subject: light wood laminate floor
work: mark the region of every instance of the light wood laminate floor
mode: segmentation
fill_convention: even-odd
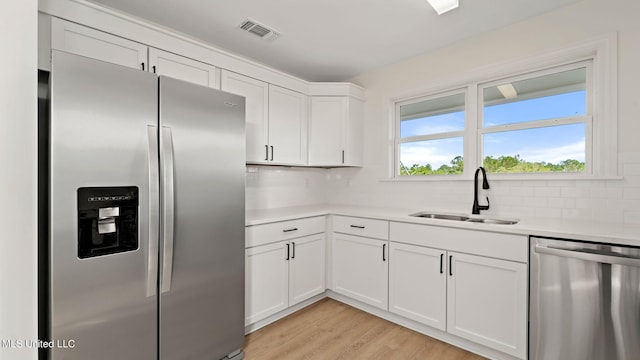
[[[468,360],[479,360],[484,358],[395,324],[334,300],[327,298],[246,336],[244,352],[246,360],[262,360],[273,359],[284,360],[313,359],[322,360],[345,359],[373,359]]]

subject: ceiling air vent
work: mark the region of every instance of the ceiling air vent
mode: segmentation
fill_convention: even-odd
[[[247,19],[241,23],[240,26],[241,29],[248,32],[260,37],[266,40],[275,40],[279,35],[279,33],[273,29],[270,28],[251,19]]]

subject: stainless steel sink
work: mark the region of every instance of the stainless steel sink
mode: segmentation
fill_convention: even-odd
[[[515,219],[493,218],[478,217],[474,217],[462,215],[450,214],[427,212],[420,212],[412,214],[408,216],[432,219],[448,220],[465,222],[482,223],[490,224],[509,225],[517,224],[519,220]]]
[[[460,215],[442,214],[432,213],[428,213],[420,212],[422,213],[411,214],[410,216],[426,218],[437,219],[450,220],[461,221],[465,221],[469,219],[469,217]]]
[[[474,222],[491,224],[510,225],[517,224],[519,220],[513,219],[508,219],[488,218],[470,218],[464,221],[470,222]]]

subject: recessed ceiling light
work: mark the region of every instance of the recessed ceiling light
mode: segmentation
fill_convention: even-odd
[[[517,92],[511,83],[507,83],[509,84],[498,85],[497,87],[500,92],[504,97],[504,98],[509,99],[515,98],[518,96]]]
[[[458,7],[459,5],[459,0],[427,0],[437,13],[439,15],[454,9]]]

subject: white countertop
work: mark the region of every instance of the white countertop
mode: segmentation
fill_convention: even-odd
[[[422,211],[441,212],[436,209],[403,209],[347,206],[337,205],[319,205],[315,206],[294,207],[257,210],[247,210],[246,215],[246,225],[250,226],[301,218],[328,215],[339,215],[360,217],[410,223],[477,230],[504,233],[539,236],[560,238],[625,245],[640,246],[640,226],[547,219],[522,219],[516,224],[510,225],[475,223],[448,220],[428,219],[408,216],[411,214]]]

